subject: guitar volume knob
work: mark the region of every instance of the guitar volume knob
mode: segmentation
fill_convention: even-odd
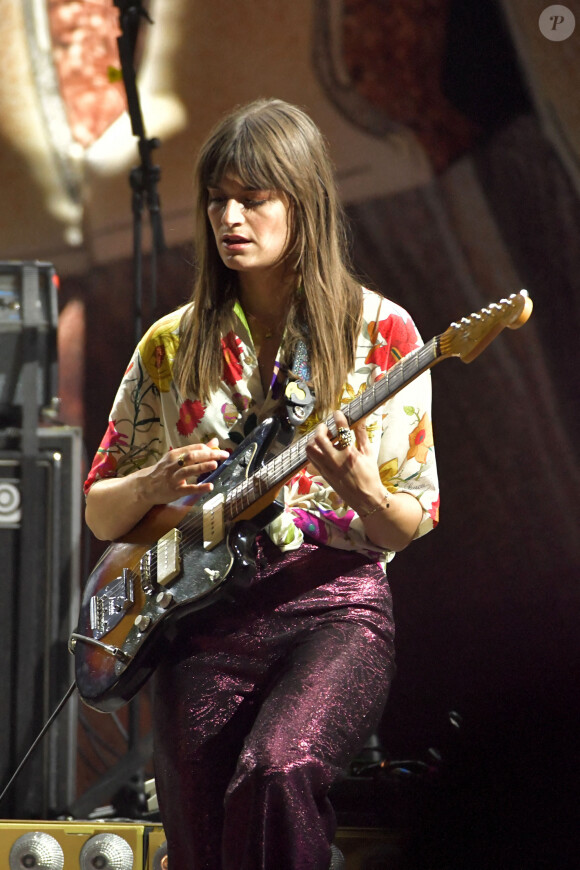
[[[135,619],[134,624],[138,631],[142,633],[146,632],[149,628],[151,624],[151,617],[145,615],[139,614]]]
[[[155,599],[157,604],[162,608],[166,609],[170,606],[174,599],[173,595],[170,591],[166,590],[161,590],[157,595]]]

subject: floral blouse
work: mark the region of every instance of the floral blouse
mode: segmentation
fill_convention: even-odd
[[[221,448],[233,451],[261,420],[274,414],[280,403],[279,380],[274,369],[271,387],[264,396],[251,332],[240,304],[235,304],[235,328],[222,338],[223,368],[222,382],[207,405],[195,398],[181,398],[172,379],[173,362],[179,342],[179,326],[185,307],[160,319],[146,333],[133,354],[114,401],[107,430],[94,459],[85,487],[85,493],[99,479],[126,474],[154,463],[170,449],[218,438]],[[424,512],[416,536],[424,535],[438,523],[439,497],[431,418],[431,384],[429,371],[419,376],[365,419],[370,442],[375,452],[382,482],[392,492],[408,492],[417,498]],[[266,528],[273,541],[284,550],[300,547],[304,534],[331,547],[356,550],[385,565],[395,553],[380,550],[365,537],[362,520],[311,467],[299,471],[284,488],[285,511]],[[377,293],[364,289],[363,323],[357,346],[355,367],[343,387],[342,406],[366,389],[403,356],[421,345],[421,338],[408,312]],[[319,421],[310,417],[296,435],[304,434]]]

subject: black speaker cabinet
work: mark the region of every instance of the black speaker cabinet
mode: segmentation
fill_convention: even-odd
[[[0,563],[2,574],[0,589],[0,687],[2,703],[0,710],[0,768],[2,789],[74,679],[73,661],[67,647],[68,638],[77,618],[80,586],[80,551],[82,495],[82,438],[80,429],[71,427],[51,427],[38,430],[34,455],[25,457],[4,433],[0,433]],[[74,694],[20,773],[0,807],[2,818],[49,818],[69,805],[75,793],[77,708]]]
[[[19,425],[22,418],[22,406],[27,402],[39,409],[54,409],[58,390],[57,330],[58,308],[58,278],[52,264],[38,261],[0,261],[0,420],[3,425]]]

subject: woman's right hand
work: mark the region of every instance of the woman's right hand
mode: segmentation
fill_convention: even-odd
[[[145,467],[123,477],[113,477],[95,481],[87,496],[85,517],[87,524],[95,536],[101,540],[115,540],[130,531],[154,505],[167,504],[189,494],[201,494],[210,492],[214,485],[206,481],[198,482],[199,477],[215,470],[220,462],[229,456],[228,452],[219,448],[217,439],[212,439],[206,444],[194,444],[181,448],[172,449],[154,465]]]
[[[214,438],[206,444],[195,444],[180,448],[172,449],[153,466],[142,470],[142,479],[143,495],[152,506],[158,504],[165,504],[189,494],[198,494],[211,491],[214,486],[208,482],[198,482],[200,476],[209,474],[217,468],[219,463],[230,456],[228,452],[219,448],[218,439]]]

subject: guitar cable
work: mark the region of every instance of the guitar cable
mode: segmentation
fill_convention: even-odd
[[[73,682],[35,739],[18,766],[0,795],[0,804],[23,768],[26,763],[44,737],[47,732],[76,689],[76,681]]]

